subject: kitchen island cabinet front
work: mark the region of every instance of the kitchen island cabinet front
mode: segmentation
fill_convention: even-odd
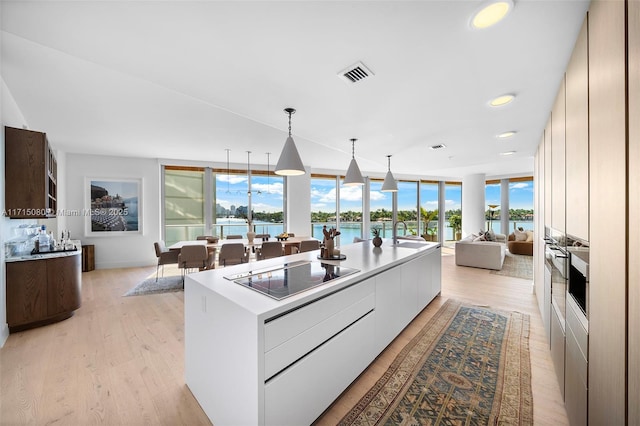
[[[341,262],[331,261],[340,267],[358,269],[356,273],[334,279],[281,300],[273,299],[226,278],[299,262],[317,262],[317,252],[309,252],[188,275],[185,282],[185,373],[186,383],[211,421],[217,425],[251,424],[256,425],[292,425],[311,424],[415,317],[440,291],[441,250],[439,244],[426,243],[420,248],[408,248],[386,241],[381,248],[374,248],[369,241],[342,247],[341,252],[348,258]]]

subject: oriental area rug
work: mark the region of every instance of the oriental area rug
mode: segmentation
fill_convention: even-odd
[[[456,301],[448,300],[410,343],[401,351],[381,378],[341,421],[341,425],[531,425],[533,421],[529,343],[529,316],[521,313],[496,311],[480,307],[464,305]]]
[[[493,270],[489,272],[493,274],[525,279],[533,280],[533,256],[512,254],[507,252],[501,270]]]
[[[122,296],[133,296],[181,291],[183,290],[183,281],[182,276],[178,275],[179,276],[174,276],[158,277],[157,283],[155,276],[146,279],[142,281]]]

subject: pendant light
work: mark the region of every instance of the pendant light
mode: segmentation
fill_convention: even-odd
[[[397,183],[390,169],[390,161],[391,155],[387,155],[388,161],[388,171],[385,177],[381,190],[383,192],[397,192],[398,188]]]
[[[355,142],[357,139],[353,138],[349,140],[351,140],[352,144],[352,159],[350,163],[344,180],[342,185],[349,186],[355,186],[364,185],[364,180],[357,163],[355,159],[354,148]]]
[[[249,199],[249,201],[252,194],[251,185],[251,176],[250,157],[251,151],[246,151],[247,153],[247,183],[248,181],[247,194]]]
[[[266,153],[267,157],[267,194],[270,194],[270,157],[271,153],[269,152]]]
[[[275,175],[293,176],[305,174],[305,169],[291,134],[291,115],[297,111],[292,108],[287,108],[283,110],[289,115],[289,133],[275,169]]]

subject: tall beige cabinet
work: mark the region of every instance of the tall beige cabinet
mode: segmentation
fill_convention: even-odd
[[[566,116],[565,103],[565,80],[563,79],[560,86],[553,108],[551,115],[551,227],[559,231],[565,232],[566,189],[565,164],[565,120]]]
[[[566,179],[566,234],[589,242],[589,114],[588,45],[588,21],[585,19],[566,70],[565,102],[566,114],[565,135],[565,157],[571,161],[566,161],[565,169]]]
[[[565,405],[572,424],[611,425],[640,425],[640,0],[592,0],[586,24],[581,30],[556,101],[551,112],[551,159],[548,158],[548,124],[545,129],[536,158],[538,186],[544,192],[537,205],[540,222],[561,229],[564,222],[566,233],[589,243],[588,334],[586,398],[581,400],[565,396]],[[545,296],[538,291],[544,276],[537,273],[535,286],[538,299]],[[564,383],[575,382],[576,375],[569,379],[568,367]],[[582,406],[583,410],[580,416],[571,415]],[[537,262],[536,271],[541,270],[541,262]],[[551,164],[551,173],[545,168]],[[571,362],[567,355],[565,362]]]
[[[640,0],[634,0],[628,2],[628,89],[628,110],[629,124],[628,129],[629,171],[629,230],[627,239],[629,264],[628,277],[628,371],[628,414],[629,424],[640,425],[640,253],[640,84]]]
[[[591,4],[589,15],[589,93],[590,181],[590,224],[589,349],[589,422],[596,425],[613,424],[625,425],[626,313],[626,272],[627,266],[626,251],[627,219],[626,132],[627,118],[626,114],[625,23],[625,1],[595,1]]]

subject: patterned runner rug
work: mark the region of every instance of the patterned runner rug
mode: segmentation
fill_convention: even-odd
[[[341,425],[532,425],[533,419],[529,349],[529,315],[515,312],[500,312],[480,307],[462,305],[459,301],[448,300],[410,343],[399,354],[382,377],[341,421]]]

